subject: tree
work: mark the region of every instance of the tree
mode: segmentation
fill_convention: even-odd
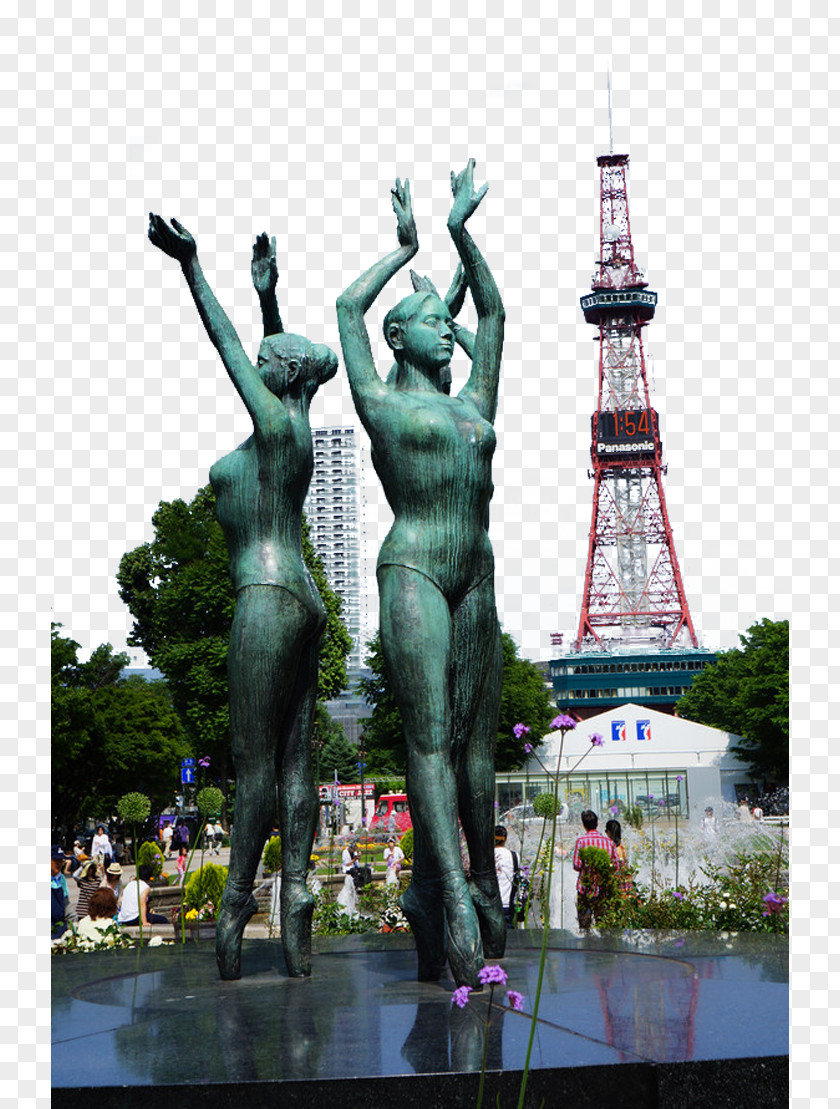
[[[716,662],[703,670],[696,678],[686,694],[676,703],[678,716],[740,735],[744,741],[734,749],[738,757],[751,764],[757,775],[784,785],[788,779],[789,733],[789,621],[772,621],[765,618],[739,637],[743,647],[720,653]]]
[[[98,646],[87,663],[78,662],[79,643],[61,635],[61,625],[52,625],[52,735],[53,827],[64,836],[86,817],[103,817],[112,812],[119,796],[138,787],[152,798],[157,809],[166,805],[176,784],[179,762],[191,749],[164,682],[148,682],[136,675],[124,680],[119,676],[130,660],[127,654],[114,652],[109,644]]]
[[[161,502],[152,519],[156,538],[123,556],[117,576],[120,594],[135,619],[129,644],[142,647],[155,667],[165,674],[177,709],[183,719],[196,753],[210,756],[220,784],[226,790],[229,773],[230,736],[226,653],[236,600],[229,574],[229,558],[224,536],[215,516],[215,497],[207,485],[187,504],[182,500]],[[303,521],[302,552],[328,613],[319,666],[319,699],[330,699],[346,686],[346,658],[353,643],[341,620],[341,598],[328,587],[323,566],[310,541],[307,522]]]
[[[333,780],[333,776],[337,773],[339,781],[345,783],[358,780],[358,750],[348,739],[342,725],[331,717],[323,704],[319,703],[316,708],[317,742],[321,745],[314,758],[316,776],[322,781]]]
[[[502,772],[520,767],[526,759],[523,742],[513,735],[513,724],[524,723],[530,727],[529,740],[535,747],[547,731],[556,709],[542,673],[533,663],[519,657],[518,648],[510,635],[502,634],[503,659],[502,695],[495,756],[495,771]],[[369,642],[366,662],[372,673],[371,677],[361,679],[357,687],[369,704],[373,706],[371,716],[364,724],[363,739],[368,752],[368,774],[397,774],[405,772],[407,757],[400,714],[385,672],[379,633]]]

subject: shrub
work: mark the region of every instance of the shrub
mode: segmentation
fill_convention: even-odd
[[[189,877],[186,884],[184,898],[186,904],[189,908],[198,909],[210,901],[217,909],[220,904],[227,878],[228,869],[211,862],[207,862]]]
[[[543,792],[538,795],[534,798],[533,805],[534,811],[536,815],[546,818],[552,818],[555,814],[559,815],[562,810],[562,803],[558,797],[556,802],[553,793]]]
[[[281,869],[282,862],[281,847],[281,840],[279,836],[275,836],[270,839],[266,845],[263,856],[263,866],[264,870],[272,874]]]
[[[399,841],[399,845],[405,856],[405,865],[410,865],[411,857],[413,853],[413,829],[408,829],[402,836]]]
[[[153,875],[155,879],[159,878],[163,869],[164,863],[164,856],[162,852],[156,844],[150,842],[146,842],[140,845],[137,855],[137,866],[147,865],[152,867],[153,871]]]

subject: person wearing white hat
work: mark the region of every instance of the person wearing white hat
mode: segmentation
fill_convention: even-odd
[[[123,887],[121,878],[122,870],[121,865],[115,862],[110,864],[106,870],[104,880],[102,884],[103,888],[109,888],[113,893],[119,905]]]

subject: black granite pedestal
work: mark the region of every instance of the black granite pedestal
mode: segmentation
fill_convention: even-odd
[[[235,983],[218,980],[212,943],[53,958],[53,1105],[58,1108],[90,1102],[99,1109],[168,1106],[174,1109],[280,1106],[289,1109],[324,1105],[334,1109],[428,1109],[475,1104],[490,991],[474,994],[463,1012],[450,1004],[453,983],[419,984],[410,936],[316,937],[312,978],[294,981],[284,977],[282,953],[276,940],[246,940],[243,949],[243,978]],[[578,938],[564,932],[551,932],[528,1083],[527,1105],[668,1109],[787,1105],[788,998],[786,941],[779,937],[741,934],[732,938],[700,933]],[[524,995],[525,1014],[505,1010],[505,988],[496,991],[488,1044],[485,1105],[516,1106],[527,1047],[539,964],[541,933],[514,932],[504,961],[509,987]]]

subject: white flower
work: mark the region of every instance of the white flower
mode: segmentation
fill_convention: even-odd
[[[722,901],[720,904],[720,908],[723,910],[726,910],[728,906],[727,905],[726,901]]]
[[[148,947],[154,947],[159,946],[163,944],[163,936],[154,936],[149,940]]]

